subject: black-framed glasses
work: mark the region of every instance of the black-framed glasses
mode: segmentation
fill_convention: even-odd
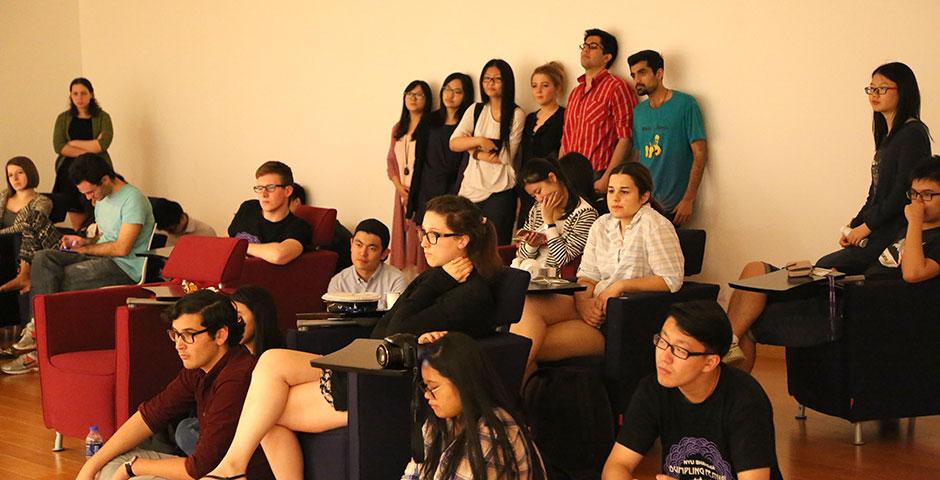
[[[420,92],[407,92],[409,93],[405,93],[405,97],[413,99],[422,99],[425,97],[424,93]]]
[[[207,328],[205,329],[193,332],[179,332],[173,329],[168,329],[167,333],[170,339],[175,343],[177,339],[181,339],[185,344],[193,344],[195,340],[196,335],[207,332],[210,330]]]
[[[255,193],[261,193],[265,191],[269,193],[273,193],[277,188],[287,187],[289,185],[279,184],[269,184],[265,185],[257,185],[252,188]]]
[[[419,229],[419,235],[424,239],[431,245],[436,245],[440,238],[454,237],[461,236],[462,234],[450,232],[446,233],[431,231],[426,231],[422,229]]]
[[[501,84],[503,80],[502,77],[494,77],[484,76],[481,81],[485,84],[487,83],[500,84]]]
[[[876,94],[880,96],[886,94],[890,90],[897,90],[897,87],[883,86],[876,87],[874,86],[868,86],[864,88],[865,93],[869,95]]]
[[[692,352],[682,347],[671,344],[659,334],[654,334],[653,339],[653,345],[662,350],[671,350],[672,355],[680,359],[687,359],[694,356],[705,356],[715,354],[711,352]]]
[[[432,388],[422,381],[420,384],[420,387],[423,393],[429,394],[432,399],[436,399],[436,395],[435,392],[443,386],[438,384],[436,387]]]
[[[928,191],[919,191],[911,189],[906,192],[907,198],[912,200],[919,197],[922,201],[929,202],[935,196],[940,195],[940,193],[936,192]]]
[[[456,95],[461,95],[464,93],[463,89],[459,88],[456,89],[448,87],[444,87],[443,91],[446,93],[450,93]]]
[[[579,45],[579,49],[583,51],[583,50],[587,49],[592,50],[602,49],[603,48],[601,44],[594,42],[590,42],[592,43],[583,43]]]

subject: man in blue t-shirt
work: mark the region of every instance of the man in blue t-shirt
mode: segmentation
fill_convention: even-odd
[[[688,94],[663,86],[664,60],[660,54],[651,50],[644,50],[629,56],[628,61],[638,95],[647,95],[648,99],[642,102],[635,108],[633,118],[633,140],[640,162],[649,168],[654,180],[653,195],[670,215],[674,224],[682,225],[692,217],[693,206],[707,160],[707,148],[701,111],[695,99]]]
[[[30,279],[31,285],[30,296],[66,291],[91,289],[106,286],[138,283],[144,273],[144,258],[136,255],[148,250],[155,223],[149,200],[135,187],[116,175],[108,162],[98,155],[89,153],[77,157],[69,169],[70,179],[87,199],[94,202],[98,236],[93,239],[70,234],[63,236],[59,250],[43,250],[36,253],[33,260]],[[38,370],[35,352],[34,323],[32,319],[13,348],[25,352],[12,362],[2,367],[3,372],[11,374],[25,373]]]

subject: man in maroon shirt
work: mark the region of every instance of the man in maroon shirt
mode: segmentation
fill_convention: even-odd
[[[138,410],[84,465],[76,479],[91,480],[100,471],[99,479],[127,479],[136,476],[147,476],[170,479],[199,479],[221,461],[233,438],[256,360],[240,343],[243,329],[231,300],[220,293],[202,290],[181,299],[164,314],[173,326],[167,331],[185,367],[161,393],[140,406]],[[186,458],[135,448],[142,442],[174,420],[187,416],[195,406],[201,434],[195,452]],[[252,456],[247,473],[253,479],[274,478],[260,447]]]
[[[581,50],[580,62],[586,73],[577,79],[579,83],[569,96],[565,113],[564,126],[559,158],[570,152],[577,152],[589,159],[595,172],[594,191],[600,195],[606,195],[609,171],[626,158],[632,147],[632,112],[637,103],[636,93],[625,82],[608,71],[617,57],[618,47],[616,38],[608,32],[598,29],[586,30]]]

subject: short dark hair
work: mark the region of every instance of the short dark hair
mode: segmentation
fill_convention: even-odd
[[[717,302],[713,300],[701,300],[674,304],[668,312],[667,317],[674,318],[679,329],[684,333],[694,338],[703,344],[708,352],[723,357],[729,351],[733,334],[730,321],[727,315]]]
[[[179,225],[182,219],[183,210],[180,204],[171,200],[163,198],[151,197],[150,200],[157,229],[161,230],[168,231],[173,227]]]
[[[660,53],[652,50],[643,50],[629,56],[627,61],[630,67],[642,61],[646,61],[647,65],[654,73],[661,69],[664,69],[664,60]]]
[[[595,28],[585,30],[584,40],[591,36],[598,36],[601,40],[601,46],[603,53],[611,55],[611,59],[606,63],[605,68],[609,69],[613,64],[617,57],[618,53],[618,43],[616,37],[609,33],[603,30]]]
[[[292,192],[289,197],[289,202],[293,202],[297,198],[302,206],[307,204],[307,199],[306,190],[300,185],[296,183],[292,183]]]
[[[238,315],[231,299],[226,295],[209,290],[203,289],[187,295],[166,310],[163,315],[165,320],[170,323],[185,314],[199,314],[202,318],[202,324],[207,330],[209,335],[214,339],[218,331],[224,327],[228,329],[228,336],[225,343],[229,347],[235,347],[239,345],[244,333],[244,326],[238,322]]]
[[[20,167],[26,175],[27,179],[26,188],[34,188],[38,187],[39,181],[39,173],[34,163],[28,157],[22,156],[12,157],[6,164],[6,167],[13,165]],[[9,190],[12,194],[14,189],[9,179],[6,168],[3,173]]]
[[[257,178],[264,175],[271,174],[278,174],[281,178],[281,185],[291,186],[294,182],[291,168],[282,162],[278,161],[267,161],[260,166],[256,171],[255,176]]]
[[[917,167],[912,171],[911,178],[912,180],[929,180],[940,184],[940,155],[934,155],[923,164]]]
[[[73,184],[77,185],[83,181],[95,185],[101,185],[101,179],[106,176],[115,179],[115,173],[111,165],[102,157],[93,153],[85,153],[76,158],[69,169],[69,177]]]
[[[380,221],[373,218],[372,218],[361,221],[356,227],[354,233],[358,232],[362,232],[378,236],[383,250],[387,249],[390,241],[390,235],[388,227]]]

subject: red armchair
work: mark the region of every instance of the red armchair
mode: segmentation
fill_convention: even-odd
[[[315,250],[305,252],[286,265],[275,265],[254,257],[246,259],[243,272],[238,282],[238,286],[250,284],[263,287],[271,293],[277,306],[279,327],[283,330],[296,328],[296,314],[301,313],[323,311],[324,307],[321,297],[326,291],[335,269],[338,257],[335,252],[324,250]],[[336,210],[301,205],[296,209],[295,214],[311,224],[313,232],[313,247],[317,248],[322,245],[327,245],[331,242],[335,226]]]
[[[166,325],[159,317],[164,307],[157,305],[126,306],[128,298],[147,298],[153,294],[136,285],[35,296],[34,304],[44,424],[57,431],[56,448],[61,449],[61,434],[81,438],[86,434],[90,425],[97,425],[105,438],[111,436],[119,425],[135,412],[139,404],[161,390],[178,372],[181,364],[165,333]],[[239,239],[204,237],[183,237],[174,249],[166,268],[173,277],[184,278],[203,284],[217,285],[240,275],[248,242]]]

